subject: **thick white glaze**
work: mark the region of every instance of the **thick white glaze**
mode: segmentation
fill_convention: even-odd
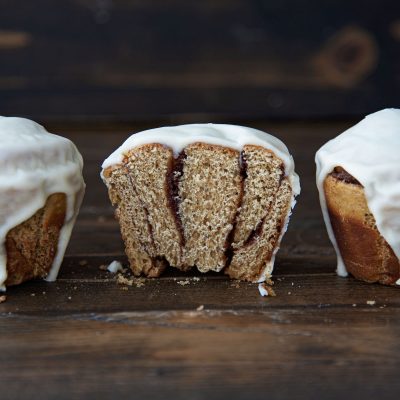
[[[83,159],[73,143],[67,139],[47,132],[42,126],[30,120],[22,118],[0,116],[0,289],[5,289],[4,284],[7,278],[7,256],[5,248],[5,238],[9,231],[32,216],[45,205],[48,196],[55,193],[65,193],[67,197],[67,207],[64,225],[61,230],[56,255],[46,280],[52,281],[56,279],[84,193],[85,186],[82,175]]]
[[[114,260],[108,265],[107,270],[109,272],[114,274],[120,271],[123,271],[123,267],[121,263],[118,261]]]
[[[374,216],[378,230],[392,248],[396,256],[400,259],[400,109],[385,109],[367,116],[360,122],[321,147],[316,154],[317,173],[316,178],[323,215],[330,239],[337,253],[337,271],[339,275],[346,276],[347,272],[334,235],[328,213],[323,186],[324,179],[336,166],[340,166],[353,176],[363,185],[368,207]]]
[[[262,297],[270,295],[268,293],[268,292],[264,286],[263,285],[265,284],[259,283],[258,288],[259,292]]]
[[[293,193],[291,205],[292,210],[296,202],[295,198],[300,192],[300,185],[298,176],[294,170],[294,163],[293,159],[284,143],[273,135],[252,128],[234,125],[222,124],[213,124],[194,124],[156,128],[133,134],[102,163],[103,170],[111,166],[122,163],[124,156],[132,149],[145,144],[154,143],[159,143],[172,148],[176,157],[187,146],[192,143],[199,142],[228,147],[240,151],[242,150],[244,145],[257,145],[269,149],[278,157],[283,161],[285,168],[285,174],[289,180]],[[258,281],[261,282],[271,275],[273,268],[275,258],[282,238],[287,229],[289,219],[291,212],[289,212],[285,220],[284,225],[279,238],[278,243],[270,260],[261,273]]]

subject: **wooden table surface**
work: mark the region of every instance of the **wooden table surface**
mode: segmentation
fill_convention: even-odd
[[[123,398],[182,399],[368,399],[377,396],[380,400],[398,398],[400,394],[400,290],[337,277],[335,273],[335,257],[324,228],[314,182],[314,152],[321,144],[354,122],[247,122],[247,125],[272,131],[285,141],[293,153],[302,184],[302,192],[277,259],[274,276],[276,297],[260,297],[256,285],[232,281],[222,275],[169,271],[162,278],[135,282],[132,286],[118,284],[114,275],[99,268],[115,259],[126,263],[119,231],[104,187],[99,177],[100,163],[129,133],[146,126],[105,126],[89,129],[74,125],[53,124],[50,128],[74,140],[84,156],[87,193],[57,283],[38,281],[7,289],[7,302],[0,304],[0,372],[1,399],[100,399]]]

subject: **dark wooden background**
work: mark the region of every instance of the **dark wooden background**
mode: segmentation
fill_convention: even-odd
[[[195,1],[173,0],[34,0],[0,0],[0,115],[21,115],[42,120],[139,120],[164,119],[173,116],[190,120],[265,118],[355,117],[389,106],[400,106],[400,4],[398,0],[323,0],[211,0]]]

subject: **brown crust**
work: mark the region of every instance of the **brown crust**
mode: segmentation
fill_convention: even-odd
[[[35,278],[43,278],[49,273],[55,256],[57,251],[58,242],[60,231],[64,223],[66,211],[66,196],[62,193],[57,193],[49,196],[44,207],[36,212],[33,216],[8,232],[5,245],[7,253],[7,270],[8,276],[5,282],[6,286],[16,285],[28,280]]]
[[[358,184],[351,183],[332,174],[325,179],[324,188],[328,211],[335,237],[348,272],[358,279],[371,283],[376,282],[392,286],[400,277],[400,263],[390,246],[380,234],[375,225],[375,220],[368,207],[365,197],[363,187]]]
[[[144,268],[142,272],[146,277],[151,278],[155,278],[160,276],[168,266],[168,264],[167,260],[163,257],[156,257],[152,259],[152,266],[148,268]]]

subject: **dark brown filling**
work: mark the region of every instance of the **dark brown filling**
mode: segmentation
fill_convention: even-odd
[[[258,222],[257,226],[253,229],[243,245],[243,247],[249,246],[256,241],[261,234],[266,217],[263,218],[263,219]]]
[[[278,191],[279,189],[279,188],[282,182],[285,178],[285,165],[282,163],[280,166],[281,172],[279,184]]]
[[[243,180],[247,178],[247,161],[245,157],[245,155],[243,151],[241,151],[240,156],[240,173],[243,179]]]
[[[182,221],[179,212],[180,201],[179,192],[179,183],[183,175],[184,162],[187,157],[186,153],[183,150],[179,155],[174,161],[172,166],[169,171],[167,176],[168,188],[168,194],[169,206],[173,213],[176,223],[178,229],[180,233],[181,239],[181,245],[184,246],[185,242],[184,231]]]
[[[362,186],[360,182],[345,170],[341,167],[335,167],[333,171],[333,172],[330,173],[331,176],[337,179],[346,183]]]
[[[225,267],[229,266],[232,260],[234,252],[233,251],[232,244],[234,239],[234,235],[237,223],[237,219],[240,208],[241,207],[244,194],[244,182],[247,177],[247,162],[244,156],[244,152],[241,150],[239,164],[240,162],[240,174],[242,178],[241,181],[240,197],[239,202],[237,209],[232,226],[232,228],[228,235],[226,239],[225,246],[225,254],[226,258]]]

